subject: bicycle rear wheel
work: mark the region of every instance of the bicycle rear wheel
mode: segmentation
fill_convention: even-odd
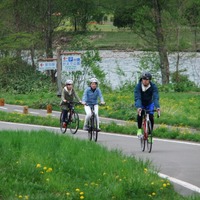
[[[65,126],[63,126],[62,117],[63,119],[63,112],[61,112],[60,117],[60,129],[62,133],[65,133],[67,129],[67,125]]]
[[[77,130],[78,132],[79,126],[79,116],[77,112],[76,114],[75,110],[71,115],[72,116],[69,116],[68,124],[68,128],[69,128],[71,133],[74,134],[76,134]]]
[[[93,126],[91,127],[93,127],[92,132],[93,140],[96,142],[98,138],[98,134],[97,123],[97,119],[95,114],[93,117],[93,121],[92,119],[93,123],[92,122]]]
[[[92,138],[92,120],[91,117],[88,123],[88,138],[91,142]]]
[[[153,136],[152,131],[151,124],[149,121],[148,126],[148,133],[147,146],[148,152],[150,153],[152,149],[153,140]]]

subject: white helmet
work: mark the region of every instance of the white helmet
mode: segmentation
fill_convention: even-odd
[[[65,83],[65,85],[69,85],[67,84],[72,85],[73,83],[73,81],[71,80],[67,80]]]
[[[91,78],[90,81],[90,83],[97,83],[98,85],[98,80],[95,78]]]

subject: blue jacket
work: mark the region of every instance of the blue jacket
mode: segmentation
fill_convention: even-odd
[[[142,83],[140,80],[139,82],[136,86],[134,91],[134,95],[135,103],[136,108],[142,108],[142,106],[147,106],[151,104],[151,103],[155,103],[154,104],[156,108],[160,108],[159,101],[159,94],[158,89],[156,85],[150,81],[150,85],[152,86],[145,91],[142,91]]]
[[[100,98],[100,101],[103,102],[104,102],[104,100],[100,89],[98,88],[97,87],[94,91],[90,88],[92,87],[89,87],[85,89],[82,99],[82,102],[86,102],[86,104],[90,105],[94,105],[98,104],[98,98]]]

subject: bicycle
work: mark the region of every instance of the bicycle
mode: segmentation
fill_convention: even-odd
[[[140,138],[140,143],[142,151],[145,151],[145,146],[147,146],[147,149],[149,153],[151,152],[153,143],[153,132],[151,122],[149,116],[149,115],[151,111],[150,110],[142,109],[141,113],[142,111],[144,112],[143,116],[142,129],[143,134],[142,135]],[[160,115],[160,113],[158,113],[157,117],[161,116]],[[154,110],[152,111],[156,111],[158,110]]]
[[[97,119],[96,115],[94,111],[94,107],[96,104],[92,105],[90,105],[91,111],[92,113],[90,118],[88,122],[88,138],[91,142],[92,139],[96,142],[98,138],[98,132],[101,130],[98,130],[98,126]],[[97,105],[102,105],[104,104],[100,104],[100,103]]]
[[[69,102],[68,105],[69,110],[68,113],[68,117],[69,115],[68,119],[65,119],[66,126],[63,126],[63,120],[62,122],[63,114],[63,110],[61,111],[60,118],[60,129],[62,133],[65,133],[67,129],[68,128],[72,134],[76,134],[77,130],[78,132],[79,126],[79,116],[77,112],[76,112],[74,107],[76,107],[74,106],[82,103],[78,102]]]

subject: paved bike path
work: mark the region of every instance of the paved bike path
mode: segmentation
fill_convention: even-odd
[[[28,113],[32,115],[39,116],[50,116],[58,118],[60,117],[60,112],[58,111],[52,111],[52,113],[47,113],[47,110],[42,109],[38,109],[28,108]],[[0,111],[10,112],[14,112],[23,113],[24,106],[17,105],[5,104],[5,106],[0,106]],[[115,119],[102,117],[100,115],[100,123],[111,123],[113,122],[119,125],[133,124],[137,124],[136,123],[131,121],[127,121]],[[200,130],[194,129],[195,128],[186,127],[182,127],[168,126],[166,125],[167,128],[172,129],[174,130],[175,128],[179,130],[184,132],[195,133],[200,133]],[[85,117],[85,115],[83,114],[79,114],[80,119],[82,119],[82,121]],[[154,124],[155,128],[161,126],[158,124]]]

